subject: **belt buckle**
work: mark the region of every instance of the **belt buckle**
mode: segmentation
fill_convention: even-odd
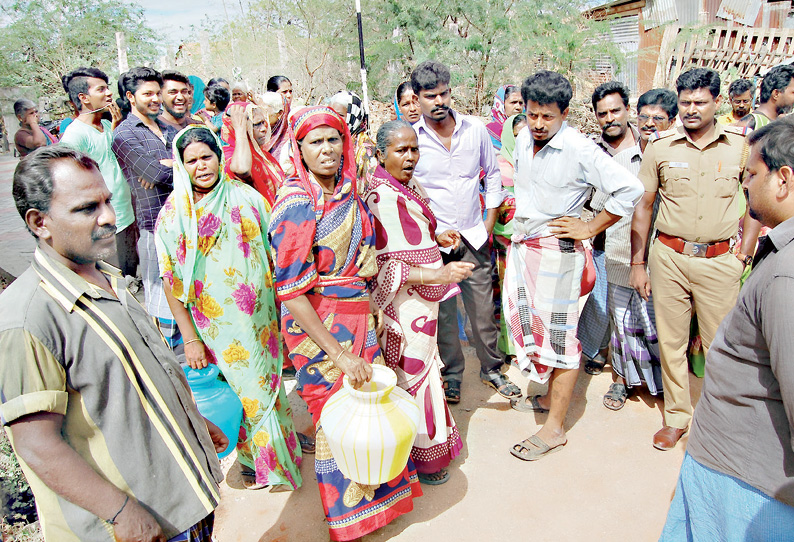
[[[685,241],[683,253],[695,257],[700,257],[704,258],[707,257],[707,252],[709,245],[708,243],[696,243]]]

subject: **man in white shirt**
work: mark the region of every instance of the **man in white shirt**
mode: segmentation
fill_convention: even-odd
[[[498,329],[494,316],[491,261],[489,237],[496,218],[496,209],[502,201],[501,175],[490,137],[484,125],[472,117],[460,114],[451,109],[450,73],[447,67],[437,61],[426,61],[415,68],[411,78],[412,90],[418,96],[422,117],[414,126],[418,136],[421,156],[413,175],[427,192],[432,210],[438,222],[438,231],[452,230],[460,232],[461,240],[458,250],[441,254],[445,263],[458,260],[476,264],[471,276],[460,283],[465,308],[472,325],[472,340],[481,364],[480,379],[507,399],[521,398],[521,390],[500,372],[504,360],[497,349]],[[460,387],[465,361],[458,336],[457,301],[454,297],[439,305],[438,343],[440,355],[445,366],[442,371],[446,396],[449,403],[459,403]],[[485,173],[485,206],[488,212],[484,221],[480,205],[479,188],[481,170]]]
[[[644,190],[637,177],[615,162],[592,141],[565,123],[572,91],[569,81],[557,72],[541,71],[528,78],[522,85],[522,95],[527,105],[528,126],[518,134],[515,153],[515,186],[516,210],[513,235],[506,268],[503,306],[511,326],[518,364],[524,374],[539,383],[549,382],[548,393],[513,401],[515,410],[549,413],[547,421],[536,434],[513,446],[510,453],[522,460],[536,460],[560,449],[568,441],[563,424],[578,375],[581,347],[577,337],[580,289],[586,254],[581,240],[591,238],[633,211]],[[594,188],[609,196],[602,210],[588,223],[580,219],[582,209]]]

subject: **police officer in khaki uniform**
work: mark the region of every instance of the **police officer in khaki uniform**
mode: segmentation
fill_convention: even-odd
[[[742,157],[745,145],[742,128],[726,127],[715,122],[715,114],[720,102],[720,79],[716,71],[703,68],[695,68],[682,74],[676,81],[682,126],[663,132],[646,147],[639,176],[645,187],[645,193],[634,214],[631,239],[632,252],[630,284],[646,299],[652,288],[660,350],[665,403],[664,427],[654,435],[653,445],[660,450],[672,449],[688,428],[693,409],[689,391],[687,350],[692,312],[696,312],[704,350],[708,349],[723,318],[737,301],[743,267],[751,262],[760,224],[748,215],[744,217],[742,247],[733,247],[740,222]],[[655,224],[658,234],[649,251],[646,264],[645,249],[651,224],[652,208],[658,193],[659,209]]]

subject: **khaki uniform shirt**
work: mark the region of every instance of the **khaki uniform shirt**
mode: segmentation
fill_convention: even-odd
[[[659,210],[655,225],[659,231],[693,242],[705,243],[722,241],[737,236],[739,226],[741,201],[744,196],[740,188],[742,157],[745,144],[744,129],[715,124],[714,135],[695,144],[682,126],[663,132],[648,144],[643,155],[639,177],[647,192],[659,192]]]

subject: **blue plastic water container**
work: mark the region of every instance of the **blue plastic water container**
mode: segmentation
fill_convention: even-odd
[[[193,369],[188,366],[183,366],[189,385],[192,391],[200,413],[220,428],[229,440],[229,444],[225,451],[218,454],[219,459],[227,456],[236,446],[243,415],[243,407],[241,401],[227,382],[218,379],[219,370],[216,365],[211,364],[203,369]]]

